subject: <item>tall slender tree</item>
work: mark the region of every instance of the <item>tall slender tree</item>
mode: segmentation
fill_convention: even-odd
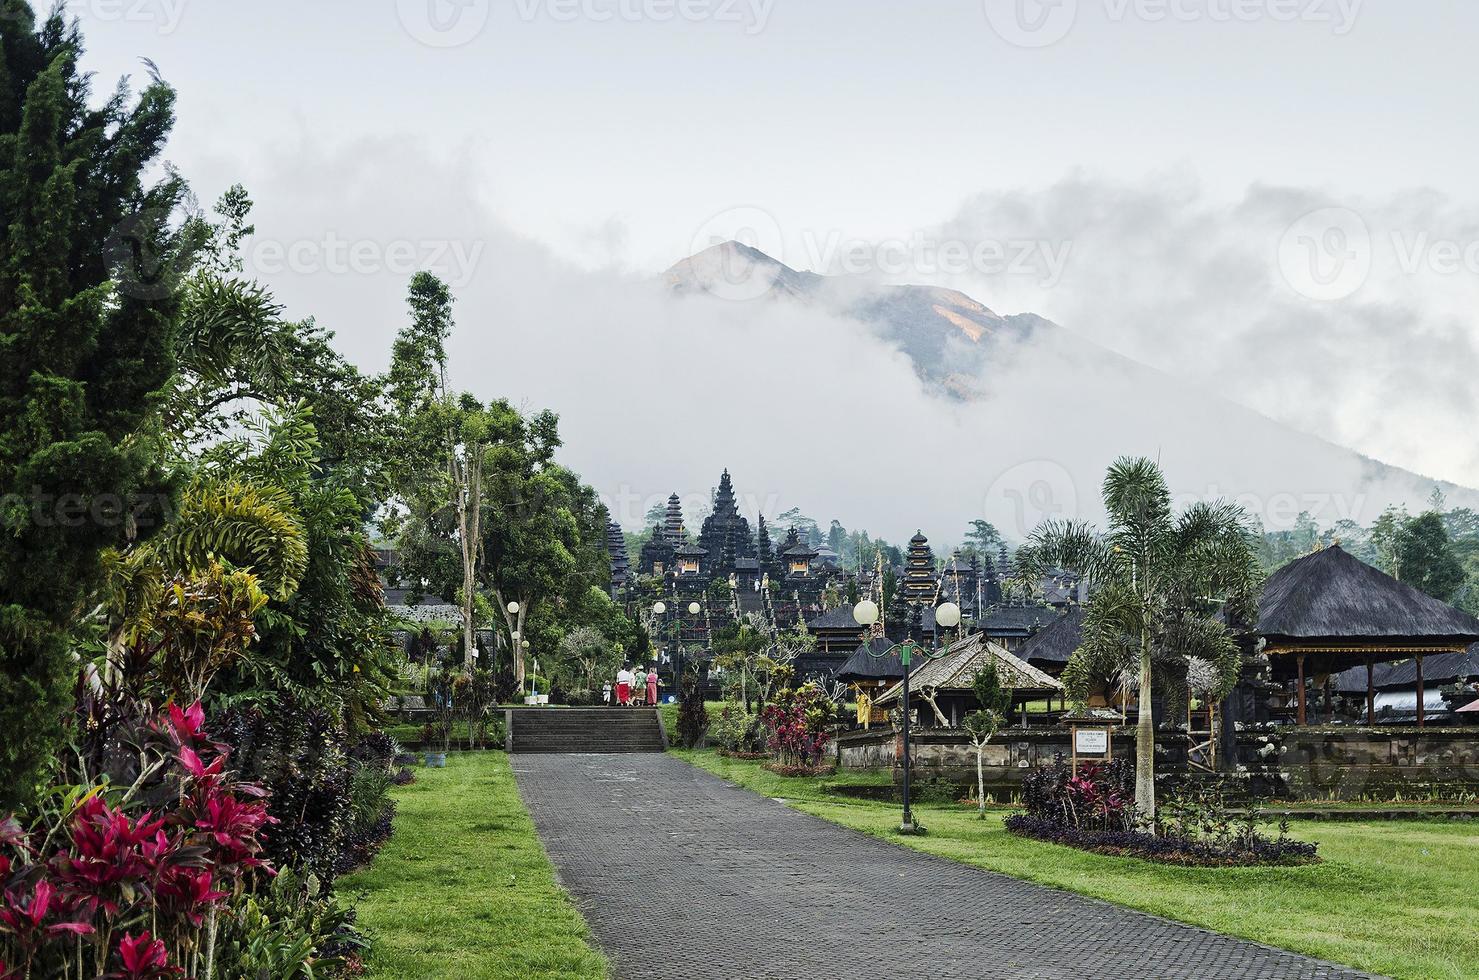
[[[0,256],[0,457],[0,742],[0,809],[30,797],[59,737],[70,673],[68,634],[100,580],[100,554],[157,523],[158,512],[140,513],[132,504],[157,492],[151,449],[141,437],[172,369],[171,345],[178,318],[180,270],[189,265],[189,242],[173,220],[186,189],[167,168],[156,182],[147,182],[173,123],[175,93],[156,76],[134,97],[125,83],[99,102],[79,65],[82,38],[57,9],[39,26],[28,3],[0,2]]]
[[[1101,489],[1109,527],[1103,534],[1080,522],[1050,521],[1039,527],[1016,557],[1020,578],[1030,582],[1059,570],[1078,573],[1088,582],[1091,599],[1086,611],[1081,642],[1064,673],[1070,694],[1082,704],[1096,679],[1137,675],[1139,684],[1136,747],[1136,806],[1146,818],[1155,817],[1153,700],[1158,689],[1172,703],[1185,696],[1188,661],[1193,657],[1213,664],[1218,679],[1212,694],[1221,698],[1236,684],[1242,658],[1228,623],[1246,622],[1253,613],[1260,575],[1246,516],[1235,504],[1201,501],[1174,515],[1165,478],[1156,463],[1146,458],[1121,458],[1109,467]]]

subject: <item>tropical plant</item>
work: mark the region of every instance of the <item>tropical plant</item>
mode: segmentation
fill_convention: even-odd
[[[1082,522],[1050,521],[1038,528],[1016,557],[1019,578],[1032,583],[1058,571],[1077,573],[1088,583],[1091,600],[1085,614],[1081,643],[1063,674],[1070,694],[1082,705],[1095,681],[1134,674],[1139,681],[1135,803],[1147,820],[1155,816],[1153,695],[1158,688],[1172,705],[1185,697],[1188,664],[1193,657],[1212,665],[1216,678],[1210,694],[1220,698],[1237,682],[1242,658],[1229,624],[1244,622],[1254,613],[1259,575],[1246,517],[1241,508],[1224,502],[1197,502],[1174,515],[1166,482],[1158,466],[1149,459],[1121,458],[1109,467],[1103,485],[1103,499],[1109,529],[1102,534]]]
[[[833,715],[834,704],[819,687],[813,684],[805,684],[797,689],[786,688],[780,692],[773,703],[767,705],[760,711],[760,717],[768,732],[767,746],[783,766],[816,767],[831,737],[827,726]]]

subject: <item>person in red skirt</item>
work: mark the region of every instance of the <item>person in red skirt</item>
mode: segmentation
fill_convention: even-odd
[[[646,683],[646,698],[648,706],[655,706],[658,702],[658,676],[655,669],[655,665],[651,665],[645,679]]]
[[[618,703],[624,706],[630,706],[632,687],[634,680],[634,675],[628,667],[624,666],[617,676],[617,687]]]

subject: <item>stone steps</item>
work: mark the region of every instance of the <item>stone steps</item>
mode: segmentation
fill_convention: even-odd
[[[534,708],[508,710],[508,749],[517,753],[620,753],[663,752],[666,747],[659,716],[655,709],[637,708],[607,708],[585,709]]]

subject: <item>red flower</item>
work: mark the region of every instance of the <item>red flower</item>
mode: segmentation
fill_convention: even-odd
[[[227,896],[228,892],[212,890],[213,874],[207,870],[182,867],[172,867],[162,876],[157,887],[156,896],[161,903],[172,906],[177,909],[197,928],[201,925],[206,908]]]
[[[169,964],[167,950],[162,940],[152,938],[146,931],[136,936],[123,936],[117,949],[123,970],[108,975],[111,980],[158,980],[184,975],[180,969]]]
[[[151,812],[146,812],[132,822],[123,811],[111,808],[99,797],[92,797],[79,807],[72,826],[72,852],[59,854],[53,859],[52,868],[60,882],[79,899],[89,916],[100,904],[109,915],[116,914],[120,906],[119,899],[131,895],[134,887],[147,881],[159,856],[159,837],[164,821],[154,819]]]
[[[247,868],[260,866],[264,863],[256,857],[262,847],[257,836],[265,825],[277,821],[268,815],[264,803],[243,803],[230,794],[212,794],[205,799],[204,812],[197,817],[196,828],[208,834],[212,860],[223,868]]]
[[[192,745],[198,742],[205,741],[207,737],[204,731],[204,711],[201,702],[197,701],[183,712],[177,704],[170,704],[168,711],[168,721],[177,742],[182,745]]]

